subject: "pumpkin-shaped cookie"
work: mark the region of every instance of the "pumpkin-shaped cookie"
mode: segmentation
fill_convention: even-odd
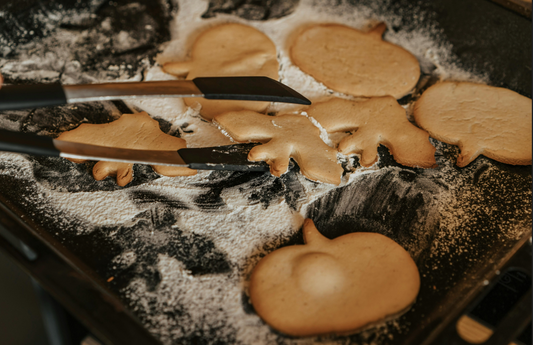
[[[279,67],[275,45],[266,35],[255,29],[245,25],[232,23],[215,26],[205,31],[199,35],[191,49],[190,60],[186,61],[166,63],[163,67],[166,72],[177,76],[184,77],[189,80],[199,77],[232,76],[266,76],[277,80]],[[269,102],[210,100],[199,98],[185,98],[185,103],[190,106],[201,104],[200,114],[210,120],[216,115],[227,111],[250,110],[261,112],[265,111]]]
[[[405,311],[414,301],[419,291],[420,281],[417,267],[407,251],[388,237],[375,233],[352,233],[330,240],[319,233],[311,219],[306,219],[303,230],[306,244],[286,247],[274,251],[262,259],[252,271],[249,292],[252,303],[256,311],[263,320],[276,330],[293,336],[305,336],[334,333],[345,334]]]
[[[290,55],[293,62],[303,71],[333,90],[352,95],[369,97],[376,96],[392,96],[398,99],[407,94],[414,88],[418,81],[420,74],[420,69],[418,61],[410,52],[396,45],[382,40],[382,35],[385,29],[385,25],[381,24],[367,33],[340,24],[324,24],[307,27],[297,35],[290,49]]]

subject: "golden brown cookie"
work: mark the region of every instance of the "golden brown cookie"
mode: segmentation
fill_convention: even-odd
[[[312,105],[307,111],[308,115],[314,118],[329,132],[340,132],[355,131],[352,135],[345,138],[340,142],[338,149],[342,154],[357,154],[361,156],[360,162],[362,166],[370,166],[376,162],[378,158],[377,149],[380,143],[387,147],[397,162],[407,166],[428,168],[437,167],[434,155],[435,149],[429,141],[428,133],[412,124],[407,119],[405,110],[398,104],[394,98],[388,96],[386,97],[373,98],[363,101],[353,101],[336,98]]]
[[[82,124],[76,129],[62,133],[57,139],[67,141],[111,147],[134,149],[159,150],[176,150],[187,147],[185,140],[163,133],[160,129],[158,122],[150,117],[146,112],[132,114],[124,114],[118,120],[105,124]],[[96,180],[101,180],[109,176],[116,176],[118,185],[123,186],[127,185],[133,178],[132,163],[100,161],[93,168],[93,175]],[[187,176],[196,174],[196,171],[188,168],[152,165],[152,168],[159,174],[167,176]],[[87,160],[70,159],[79,164]]]
[[[367,33],[339,24],[324,24],[311,26],[302,30],[295,38],[290,49],[290,55],[293,62],[303,71],[333,90],[352,95],[369,97],[389,95],[399,99],[410,92],[415,86],[419,79],[420,71],[418,60],[411,53],[400,47],[382,40],[382,35],[386,27],[383,23]]]
[[[293,158],[298,164],[303,175],[312,180],[339,185],[343,170],[337,161],[337,151],[324,143],[320,137],[320,131],[307,117],[299,115],[289,115],[269,116],[250,111],[241,111],[239,112],[228,112],[215,117],[214,121],[235,140],[239,142],[246,142],[251,141],[264,143],[255,147],[249,152],[248,159],[252,161],[265,161],[270,165],[271,173],[276,176],[280,176],[288,170],[289,159]]]
[[[458,167],[464,167],[481,155],[488,157],[507,164],[522,165],[530,165],[532,161],[532,100],[508,89],[466,82],[444,82],[432,86],[425,91],[415,105],[414,112],[414,117],[417,124],[429,132],[430,136],[443,142],[459,146],[460,152],[457,161]]]
[[[285,247],[274,251],[262,259],[253,270],[250,281],[249,294],[255,310],[262,319],[276,330],[294,336],[305,336],[325,334],[345,334],[354,331],[405,311],[414,301],[420,288],[420,279],[417,267],[407,251],[388,237],[375,233],[352,233],[330,240],[319,233],[311,219],[306,219],[303,229],[305,244]]]
[[[196,40],[191,50],[190,60],[182,62],[173,62],[165,64],[163,68],[166,72],[189,80],[198,77],[221,76],[265,76],[278,80],[278,65],[276,47],[268,37],[254,28],[240,24],[223,24],[211,28],[203,32]],[[209,100],[201,98],[185,98],[185,103],[190,106],[200,103],[202,107],[200,111],[202,116],[210,120],[216,115],[227,111],[250,110],[262,112],[268,107],[268,102]]]

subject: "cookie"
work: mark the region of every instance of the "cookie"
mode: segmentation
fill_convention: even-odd
[[[405,166],[429,168],[436,167],[435,155],[435,149],[429,141],[429,134],[423,130],[410,123],[407,119],[405,110],[397,102],[394,98],[387,96],[361,101],[353,101],[336,98],[312,105],[307,111],[308,115],[318,121],[328,133],[339,132],[356,131],[353,134],[343,139],[339,144],[338,150],[344,154],[359,154],[361,166],[370,166],[376,162],[378,158],[377,148],[381,144],[387,147],[397,162]]]
[[[239,142],[246,142],[251,141],[264,143],[255,147],[249,152],[248,159],[252,161],[265,161],[270,165],[271,173],[275,176],[280,176],[288,170],[289,161],[292,157],[298,164],[303,175],[311,180],[338,185],[340,183],[343,170],[337,161],[337,151],[324,143],[320,137],[320,130],[305,116],[288,114],[275,116],[269,116],[250,111],[240,111],[238,112],[228,112],[215,117],[214,122],[233,139]]]
[[[262,259],[253,270],[250,280],[249,295],[256,312],[270,326],[283,333],[294,336],[305,336],[327,334],[346,334],[406,311],[414,301],[419,291],[420,279],[417,267],[407,251],[388,237],[375,233],[352,233],[330,240],[319,233],[311,219],[306,219],[303,228],[305,244],[285,247],[274,251]]]
[[[334,24],[323,24],[308,27],[302,30],[295,38],[290,48],[290,55],[293,62],[303,71],[333,90],[351,95],[368,97],[389,95],[398,99],[409,93],[417,84],[420,74],[420,68],[417,59],[411,53],[400,47],[382,40],[382,34],[386,28],[383,23],[367,33],[342,25]]]
[[[198,77],[227,76],[266,76],[277,80],[279,67],[275,45],[266,35],[251,27],[240,24],[226,24],[213,27],[203,32],[196,40],[191,50],[190,60],[182,62],[173,62],[165,64],[163,68],[166,72],[179,77],[185,77],[189,80]],[[194,106],[199,103],[201,107],[200,114],[210,120],[216,115],[227,111],[250,110],[261,112],[265,111],[269,102],[210,100],[199,98],[185,98],[185,103],[190,106]]]
[[[124,114],[118,120],[105,124],[82,124],[74,130],[64,132],[56,139],[60,140],[111,147],[134,149],[157,150],[178,150],[187,146],[185,140],[163,133],[160,129],[158,122],[150,117],[146,112],[132,114]],[[100,161],[93,166],[93,175],[96,180],[102,180],[109,176],[116,176],[118,186],[124,186],[133,180],[133,164],[117,162]],[[187,176],[196,174],[196,171],[188,168],[165,166],[151,165],[155,172],[167,176]],[[81,164],[87,160],[69,159]]]
[[[432,86],[426,90],[415,104],[414,111],[414,117],[417,124],[429,132],[430,136],[440,141],[459,146],[460,152],[456,164],[460,167],[464,167],[481,155],[488,157],[503,163],[517,165],[530,165],[532,161],[532,102],[529,98],[522,96],[515,92],[502,88],[466,82],[443,82]]]

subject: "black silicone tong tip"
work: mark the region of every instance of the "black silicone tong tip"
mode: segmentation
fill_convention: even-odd
[[[306,105],[310,105],[312,102],[294,90],[277,81],[267,77],[258,76],[260,77],[200,77],[193,79],[194,83],[203,94],[206,99],[244,100],[290,103]]]

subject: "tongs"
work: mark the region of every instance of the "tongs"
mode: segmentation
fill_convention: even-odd
[[[75,85],[44,84],[30,85],[8,85],[0,89],[0,110],[19,109],[59,105],[69,103],[151,97],[202,97],[210,99],[283,102],[310,105],[310,101],[292,89],[276,81],[266,77],[207,77],[190,80],[99,84]],[[126,149],[62,141],[44,136],[0,130],[0,151],[4,151],[40,155],[103,161],[112,161],[143,164],[176,166],[207,170],[269,171],[269,166],[264,162],[252,162],[247,159],[248,152],[255,144],[247,144],[202,148],[187,148],[176,151]]]
[[[154,81],[144,82],[130,82],[95,84],[70,85],[52,84],[40,84],[6,85],[0,89],[0,110],[29,109],[39,107],[55,106],[81,102],[117,100],[156,97],[202,97],[208,99],[229,100],[261,101],[291,103],[309,105],[310,101],[297,92],[281,83],[267,77],[199,77],[192,80]]]

